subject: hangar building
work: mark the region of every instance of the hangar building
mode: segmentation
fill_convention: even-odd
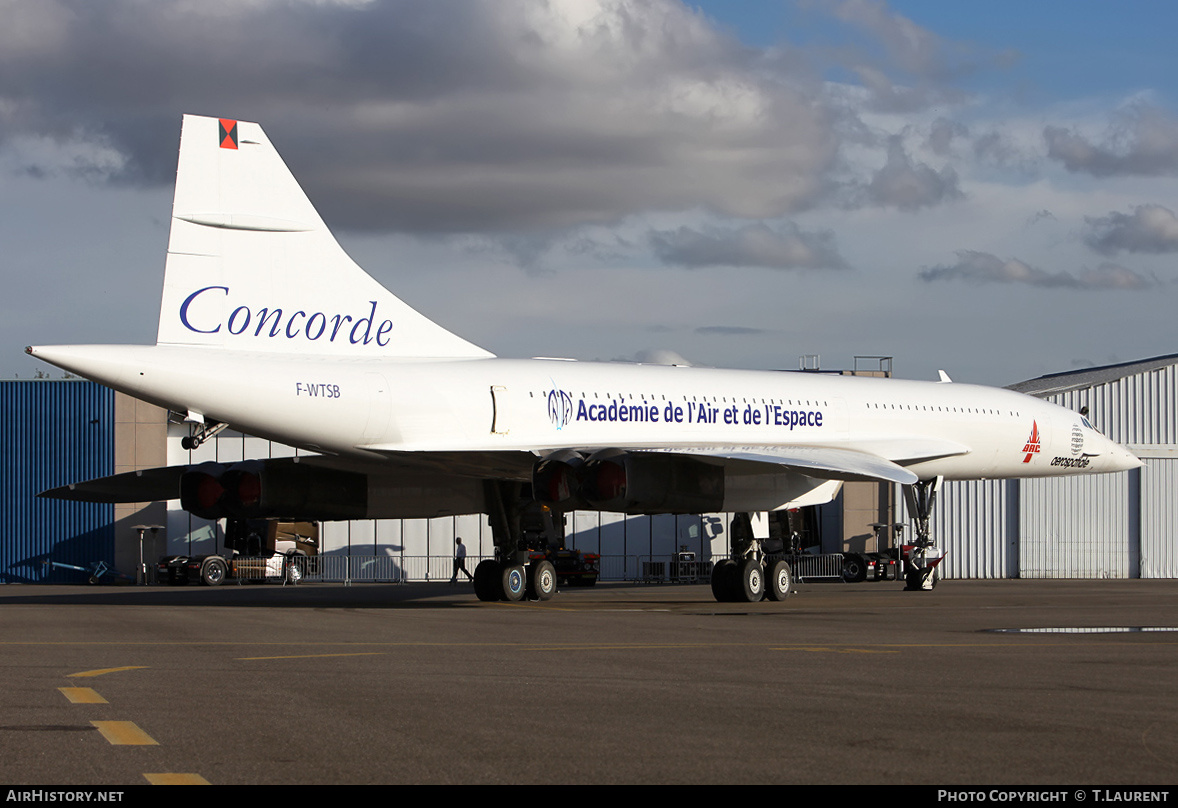
[[[974,578],[1178,578],[1178,542],[1173,538],[1178,511],[1178,354],[1138,361],[1049,375],[1010,386],[1013,390],[1037,396],[1074,411],[1086,409],[1090,422],[1106,436],[1130,449],[1144,461],[1144,467],[1127,473],[1082,477],[946,483],[934,514],[934,534],[947,550],[946,577]]]

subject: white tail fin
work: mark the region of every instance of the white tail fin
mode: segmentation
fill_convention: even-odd
[[[270,352],[399,357],[487,357],[492,355],[427,319],[386,290],[358,266],[342,250],[258,124],[223,119],[184,116],[157,343]]]

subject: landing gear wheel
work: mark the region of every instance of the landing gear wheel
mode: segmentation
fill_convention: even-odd
[[[714,598],[718,602],[733,602],[734,579],[737,572],[735,560],[729,559],[723,559],[715,564],[713,570],[711,578],[711,587]]]
[[[529,598],[544,601],[549,599],[556,593],[556,574],[554,565],[546,560],[534,561],[529,567],[527,579],[528,580],[527,593]]]
[[[934,569],[926,572],[919,569],[910,569],[905,576],[905,591],[930,591],[934,589],[936,585],[938,577]]]
[[[775,601],[784,601],[793,591],[793,581],[792,572],[787,562],[779,560],[772,564],[767,576],[766,593],[769,599]]]
[[[225,562],[222,558],[213,557],[205,560],[200,569],[200,580],[203,585],[210,586],[218,586],[226,579],[228,570]]]
[[[473,578],[473,584],[475,593],[479,600],[491,602],[502,600],[502,588],[501,575],[502,571],[499,563],[495,560],[487,559],[482,561],[477,565]]]
[[[765,572],[760,562],[752,559],[744,561],[740,568],[739,587],[738,591],[741,600],[751,603],[757,603],[763,599],[765,592]]]
[[[517,564],[509,564],[504,567],[501,576],[501,585],[504,601],[517,602],[525,598],[527,587],[527,576],[524,566]]]

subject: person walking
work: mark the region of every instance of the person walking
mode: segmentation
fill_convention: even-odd
[[[460,570],[468,579],[473,580],[473,576],[468,572],[465,566],[466,552],[466,548],[460,537],[455,539],[455,554],[453,562],[453,573],[450,582],[452,585],[456,584]]]

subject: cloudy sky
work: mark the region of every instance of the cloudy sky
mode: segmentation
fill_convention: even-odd
[[[850,367],[854,355],[891,355],[897,376],[1006,384],[1047,373],[1178,352],[1178,81],[1170,38],[1178,26],[1178,4],[1147,2],[962,2],[846,0],[632,0],[175,0],[0,0],[0,292],[1,376],[27,378],[50,368],[22,354],[25,344],[154,341],[182,112],[259,121],[349,253],[382,283],[420,311],[498,355],[634,360],[677,354],[698,365],[796,369],[799,355],[820,354],[823,368]]]

